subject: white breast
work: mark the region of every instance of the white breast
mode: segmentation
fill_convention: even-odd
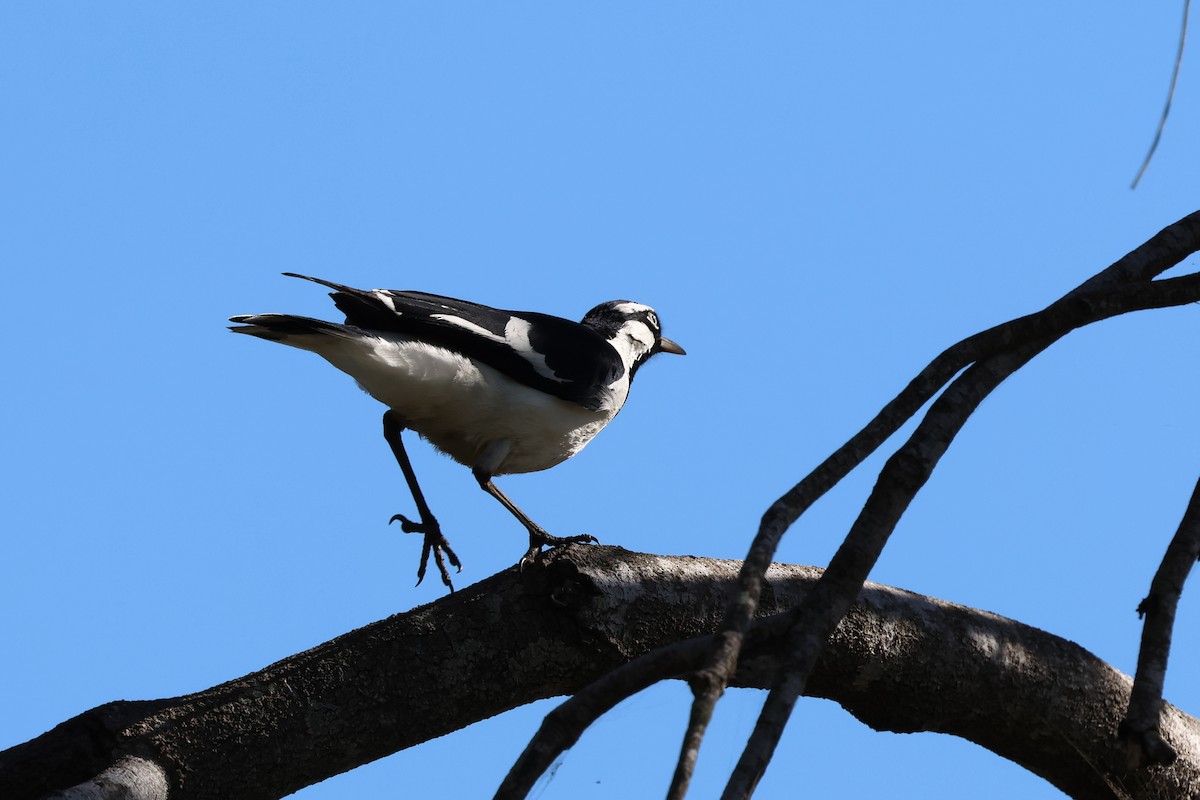
[[[359,339],[327,338],[317,353],[354,378],[365,391],[401,415],[413,429],[439,449],[466,466],[474,466],[483,450],[497,441],[507,441],[511,447],[494,474],[533,472],[555,466],[581,450],[616,414],[628,394],[628,380],[619,387],[612,407],[595,412],[520,384],[492,368],[444,348],[398,336],[378,335]]]

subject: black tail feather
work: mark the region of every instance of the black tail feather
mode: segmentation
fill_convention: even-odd
[[[343,293],[352,294],[367,294],[362,290],[357,289],[345,285],[323,279],[290,272],[282,272],[284,276],[297,278],[307,280],[327,287]]]
[[[241,324],[229,327],[230,331],[254,336],[272,341],[285,342],[289,337],[318,336],[332,336],[345,337],[353,335],[345,326],[309,317],[281,314],[263,314],[259,315],[242,315],[231,317],[229,321]]]
[[[285,272],[285,276],[307,280],[336,290],[330,294],[336,307],[346,315],[346,324],[366,329],[383,330],[403,330],[394,306],[388,306],[378,292],[359,289],[331,281],[295,273]]]

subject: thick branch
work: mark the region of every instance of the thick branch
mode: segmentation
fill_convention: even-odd
[[[538,698],[570,693],[620,664],[673,641],[713,631],[736,583],[737,562],[651,556],[598,546],[565,549],[519,575],[513,569],[431,604],[371,625],[248,676],[195,695],[139,706],[114,702],[0,754],[0,797],[21,800],[88,780],[124,757],[136,756],[159,767],[169,780],[172,800],[225,797],[272,798]],[[1181,755],[1171,767],[1126,774],[1111,764],[1112,735],[1129,698],[1130,680],[1074,644],[1001,617],[871,584],[842,623],[809,683],[809,692],[837,700],[862,721],[880,730],[948,732],[970,739],[1046,778],[1074,797],[1102,797],[1111,783],[1134,797],[1179,797],[1200,791],[1200,722],[1167,705],[1163,714],[1163,735]],[[767,575],[762,609],[774,613],[796,606],[820,573],[810,567],[774,567]],[[763,687],[775,681],[775,662],[758,643],[745,654],[735,684]],[[679,662],[668,670],[676,675],[697,663]]]

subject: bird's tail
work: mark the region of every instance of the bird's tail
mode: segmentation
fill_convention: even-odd
[[[240,324],[228,327],[231,331],[269,340],[312,351],[320,351],[323,344],[331,344],[330,339],[354,339],[362,336],[361,332],[346,326],[308,317],[283,314],[261,314],[232,316],[229,321]]]

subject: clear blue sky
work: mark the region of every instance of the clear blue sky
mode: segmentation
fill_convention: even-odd
[[[226,333],[226,316],[259,312],[330,313],[321,288],[278,276],[292,270],[366,287],[418,289],[576,318],[600,300],[629,297],[653,305],[690,356],[648,365],[620,418],[579,457],[548,473],[502,479],[501,486],[546,527],[653,552],[740,558],[765,507],[860,426],[940,349],[968,334],[1041,307],[1200,204],[1200,52],[1192,47],[1161,148],[1140,189],[1128,189],[1160,116],[1176,48],[1181,4],[871,4],[9,3],[0,6],[0,261],[5,269],[4,524],[0,592],[6,655],[0,667],[0,748],[19,743],[102,701],[181,695],[239,676],[351,629],[441,596],[436,579],[413,588],[418,542],[385,523],[412,506],[380,431],[380,407],[316,357]],[[1200,470],[1200,308],[1193,306],[1114,320],[1060,342],[986,401],[901,524],[875,579],[1007,615],[1073,639],[1125,671],[1133,670],[1140,627],[1134,612]],[[803,702],[758,796],[792,797],[799,782],[815,795],[958,798],[1060,797],[1051,787],[984,751],[945,736],[873,734],[828,702]],[[687,713],[687,691],[674,684],[624,703],[569,753],[541,798],[661,797]],[[543,702],[302,791],[304,800],[390,796],[479,797],[489,793],[551,704]],[[510,565],[522,552],[522,532],[458,465],[414,446],[428,498],[464,561],[463,586]],[[866,469],[819,504],[783,543],[781,560],[821,565],[831,555],[875,477]],[[704,752],[695,796],[714,796],[755,717],[759,694],[731,692]],[[1167,697],[1200,714],[1200,588],[1184,593]]]

